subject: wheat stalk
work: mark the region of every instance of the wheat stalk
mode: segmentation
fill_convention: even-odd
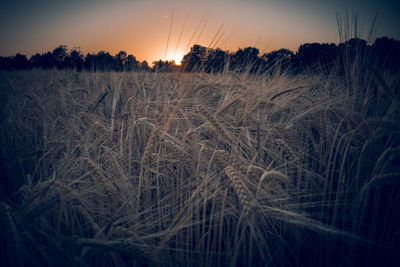
[[[140,171],[138,185],[137,204],[136,209],[136,213],[138,213],[140,208],[142,191],[142,187],[144,183],[144,171],[145,165],[147,160],[151,158],[153,149],[156,145],[155,141],[159,133],[159,131],[158,127],[154,127],[148,140],[141,160]]]

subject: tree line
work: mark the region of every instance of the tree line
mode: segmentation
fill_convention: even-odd
[[[253,47],[242,48],[233,53],[228,52],[218,49],[211,49],[198,45],[194,45],[191,49],[189,53],[184,56],[181,67],[183,71],[191,72],[195,71],[216,72],[221,72],[227,69],[231,71],[255,73],[286,71],[297,73],[307,70],[330,72],[334,68],[338,68],[339,72],[344,66],[348,66],[357,61],[366,64],[374,66],[385,71],[396,72],[400,72],[400,41],[386,37],[382,37],[376,39],[372,45],[368,45],[366,40],[355,38],[351,39],[337,45],[333,43],[307,43],[300,45],[296,53],[286,49],[281,49],[260,55],[259,50]]]
[[[68,50],[67,46],[61,45],[50,52],[34,55],[29,59],[23,54],[7,57],[0,57],[0,70],[24,70],[36,68],[49,69],[68,69],[80,71],[141,71],[164,72],[199,72],[216,73],[228,70],[239,72],[260,73],[282,71],[297,73],[305,70],[328,71],[335,67],[341,66],[358,60],[375,66],[385,71],[396,72],[400,71],[400,41],[386,37],[376,38],[374,43],[370,45],[363,39],[354,38],[338,44],[330,43],[307,43],[300,45],[297,51],[293,52],[287,49],[281,49],[260,55],[259,49],[252,47],[240,48],[234,52],[209,48],[199,45],[193,45],[190,50],[183,58],[181,64],[177,65],[174,61],[155,60],[152,67],[145,61],[139,62],[134,55],[128,55],[125,51],[121,51],[113,57],[109,52],[101,51],[96,54],[87,53],[85,57],[77,48]]]

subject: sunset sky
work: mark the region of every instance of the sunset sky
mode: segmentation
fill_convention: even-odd
[[[387,36],[400,39],[400,19],[398,13],[400,9],[400,1],[344,0],[330,0],[326,1],[312,0],[205,0],[201,1],[187,0],[118,0],[111,1],[101,0],[18,0],[8,1],[0,0],[0,56],[10,56],[21,52],[29,57],[33,54],[49,51],[62,44],[70,48],[79,47],[83,53],[96,53],[101,50],[108,51],[113,55],[122,50],[134,55],[139,60],[146,60],[150,63],[159,59],[180,59],[194,43],[206,46],[234,51],[241,47],[256,46],[262,53],[285,47],[295,52],[300,44],[308,42],[339,42],[338,29],[336,21],[336,12],[345,16],[345,12],[358,14],[362,37],[366,40],[372,18],[378,13],[377,36]]]

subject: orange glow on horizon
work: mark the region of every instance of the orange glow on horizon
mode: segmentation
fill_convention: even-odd
[[[181,65],[181,62],[183,58],[186,53],[185,53],[181,51],[174,51],[176,52],[171,52],[167,53],[167,56],[162,60],[167,61],[174,61],[176,65]]]
[[[44,5],[45,1],[40,1],[44,8],[22,9],[16,4],[10,4],[8,15],[1,17],[4,27],[0,29],[0,34],[3,38],[0,48],[0,56],[11,56],[18,53],[25,54],[29,57],[37,53],[46,53],[61,45],[66,45],[70,49],[78,46],[83,54],[105,51],[114,56],[120,51],[124,51],[133,56],[140,62],[146,61],[150,65],[159,60],[173,60],[179,66],[184,55],[190,52],[190,48],[195,44],[211,48],[218,48],[233,53],[239,48],[254,47],[259,49],[260,55],[282,48],[296,52],[300,44],[317,42],[324,43],[338,43],[337,26],[333,7],[337,1],[331,1],[331,5],[315,4],[313,8],[290,1],[254,1],[250,4],[244,1],[219,0],[190,1],[174,0],[131,1],[119,0],[95,4],[88,0],[63,2],[56,1],[51,5]],[[387,31],[377,34],[376,38],[385,35],[400,39],[400,35],[390,30],[398,20],[390,10],[385,10],[388,12]],[[28,1],[30,8],[39,4]],[[343,10],[344,6],[338,5],[338,11]],[[363,18],[369,14],[364,9]],[[8,1],[11,3],[20,1]]]

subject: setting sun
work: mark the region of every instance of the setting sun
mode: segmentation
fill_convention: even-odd
[[[164,59],[164,60],[169,61],[174,61],[176,65],[181,65],[181,62],[185,54],[184,52],[180,51],[175,51],[177,52],[172,52],[167,54],[167,55]]]

